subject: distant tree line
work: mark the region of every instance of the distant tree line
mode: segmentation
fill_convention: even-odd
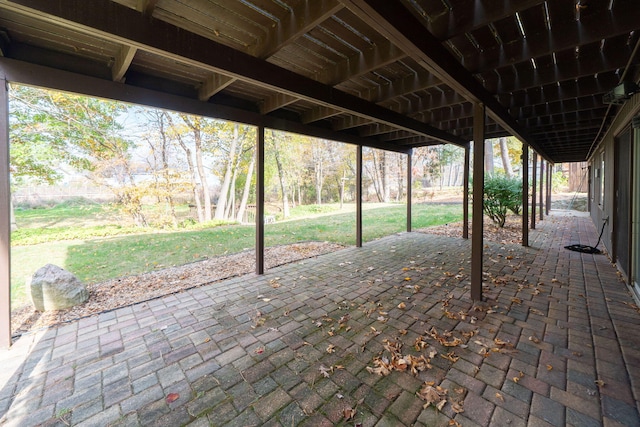
[[[65,93],[12,84],[10,92],[10,166],[12,187],[17,188],[27,183],[46,183],[54,185],[62,180],[64,170],[79,174],[111,192],[123,212],[140,227],[159,222],[167,226],[178,226],[176,206],[186,195],[199,222],[218,220],[242,221],[248,208],[255,204],[256,128],[246,125]],[[298,205],[353,202],[355,198],[356,148],[351,145],[267,129],[265,137],[265,187],[267,200],[281,206],[282,217],[288,217],[290,208]],[[406,155],[366,147],[363,151],[363,194],[366,201],[395,202],[405,200],[407,189]],[[461,182],[463,150],[452,145],[416,148],[413,155],[412,174],[417,183]],[[145,206],[150,200],[162,207],[161,214],[151,220]]]

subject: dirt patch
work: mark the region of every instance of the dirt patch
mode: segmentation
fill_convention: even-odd
[[[510,215],[506,217],[505,226],[501,228],[497,226],[487,217],[484,218],[484,239],[490,241],[502,244],[520,244],[522,240],[522,220],[520,216]],[[444,225],[431,227],[415,230],[415,231],[423,233],[441,235],[449,237],[461,238],[463,230],[463,222],[456,222]],[[471,238],[471,220],[469,226],[469,235]]]
[[[240,275],[249,274],[255,271],[255,251],[246,251],[241,253],[209,259],[185,265],[168,268],[138,275],[115,279],[86,286],[90,294],[89,299],[84,304],[65,310],[39,313],[30,305],[12,311],[12,335],[19,335],[23,333],[140,302]],[[306,242],[265,248],[265,267],[270,268],[342,249],[342,245],[325,242]]]

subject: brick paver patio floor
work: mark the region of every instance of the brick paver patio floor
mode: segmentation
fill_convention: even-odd
[[[23,336],[11,350],[0,352],[0,423],[10,426],[55,425],[102,426],[106,425],[215,426],[302,425],[397,426],[401,425],[524,426],[640,426],[638,411],[640,392],[640,312],[606,256],[581,254],[562,249],[570,243],[595,244],[597,232],[588,218],[551,216],[530,233],[531,248],[487,243],[485,250],[485,303],[474,305],[469,296],[470,241],[417,233],[403,233],[335,253],[272,269],[262,277],[250,275],[216,283]],[[391,361],[393,348],[397,349],[395,364],[431,365],[422,371],[395,370],[384,377],[371,372],[376,357]],[[448,399],[439,412],[418,396],[427,383]]]

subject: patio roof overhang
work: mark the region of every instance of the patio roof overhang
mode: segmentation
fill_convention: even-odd
[[[0,5],[0,47],[5,58],[114,82],[126,89],[141,88],[209,104],[212,109],[220,108],[231,120],[254,123],[260,117],[302,133],[331,132],[330,138],[404,152],[412,147],[444,143],[465,146],[473,137],[473,103],[481,103],[487,108],[486,138],[515,135],[551,162],[584,161],[610,123],[617,107],[603,104],[603,96],[623,79],[636,79],[636,45],[639,39],[640,9],[633,0],[588,1],[564,0],[551,1],[535,0],[505,1],[441,0],[395,1],[385,0],[243,1],[115,0],[1,0]],[[31,72],[29,83],[45,85],[47,71]],[[156,101],[148,97],[139,98],[140,103]],[[229,117],[230,108],[238,113]]]

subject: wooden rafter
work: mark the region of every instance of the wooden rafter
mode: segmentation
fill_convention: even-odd
[[[134,46],[162,56],[200,67],[262,87],[330,107],[342,110],[386,124],[434,138],[438,140],[463,146],[466,142],[462,139],[425,124],[302,76],[193,33],[188,33],[173,25],[157,20],[147,20],[134,11],[106,0],[95,0],[90,3],[78,0],[73,0],[50,2],[46,0],[16,0],[4,6],[51,21],[65,27],[85,30],[118,42]],[[163,37],[156,36],[163,33]]]
[[[399,1],[383,0],[343,0],[349,9],[362,19],[379,29],[379,31],[419,62],[426,69],[436,75],[445,83],[471,101],[482,103],[488,109],[487,113],[507,130],[520,139],[526,141],[540,153],[546,155],[545,151],[536,142],[516,121],[507,111],[441,44],[439,40],[424,29],[422,25]]]

